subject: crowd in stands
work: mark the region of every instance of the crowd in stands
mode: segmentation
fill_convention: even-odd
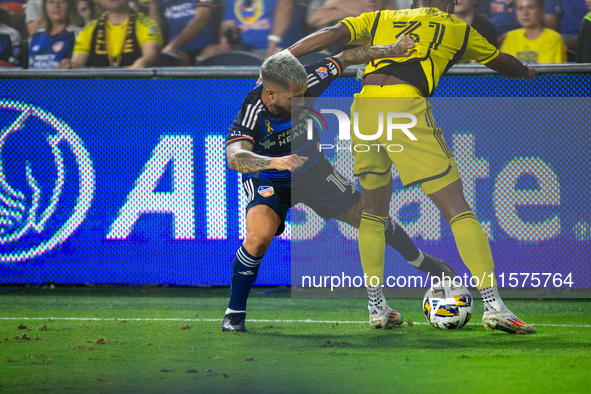
[[[248,52],[262,60],[310,33],[334,24],[344,18],[382,9],[402,9],[411,7],[411,0],[116,0],[0,0],[0,67],[18,67],[36,69],[65,69],[87,67],[122,67],[137,68],[199,65],[205,58],[233,51]],[[591,0],[457,0],[455,15],[470,25],[493,45],[527,63],[591,62]],[[332,53],[340,52],[343,48],[329,48]]]

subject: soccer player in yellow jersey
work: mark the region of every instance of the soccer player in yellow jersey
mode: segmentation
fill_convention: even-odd
[[[363,111],[374,110],[390,100],[396,100],[396,106],[389,105],[379,112],[410,112],[416,115],[417,125],[410,130],[416,141],[411,141],[402,133],[398,132],[405,143],[403,152],[391,153],[374,143],[368,152],[355,152],[354,170],[360,181],[365,197],[365,205],[359,232],[359,249],[364,272],[368,277],[377,276],[381,282],[377,287],[368,286],[370,321],[372,327],[379,328],[389,308],[382,293],[384,257],[383,227],[388,215],[392,191],[391,165],[394,164],[405,187],[418,184],[436,205],[450,225],[461,257],[473,276],[486,279],[478,285],[484,304],[483,326],[514,333],[536,333],[532,327],[519,319],[507,309],[499,295],[495,277],[493,259],[487,237],[465,199],[457,166],[446,143],[431,114],[430,106],[423,97],[432,95],[441,76],[462,57],[475,60],[507,77],[529,79],[537,75],[536,71],[509,55],[500,52],[467,24],[453,15],[454,0],[415,0],[412,9],[379,11],[345,19],[336,25],[319,31],[299,41],[288,49],[297,57],[321,50],[335,44],[360,44],[383,45],[394,43],[403,33],[416,41],[416,49],[410,57],[375,60],[367,65],[362,91],[356,95],[351,111],[359,114],[360,123],[366,131],[363,139],[367,142],[369,132],[380,127],[367,118],[363,121]],[[356,132],[352,138],[352,146],[360,139]]]

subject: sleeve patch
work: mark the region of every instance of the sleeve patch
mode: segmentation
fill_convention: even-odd
[[[325,67],[319,67],[321,68],[317,68],[315,71],[318,75],[321,78],[319,79],[324,79],[328,77],[328,69]]]

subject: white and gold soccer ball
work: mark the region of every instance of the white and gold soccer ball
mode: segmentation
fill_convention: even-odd
[[[459,286],[448,280],[447,280],[435,286],[431,287],[426,293],[423,300],[423,312],[428,322],[435,328],[447,330],[460,328],[466,324],[471,318],[473,310],[473,299],[468,289],[463,286]]]

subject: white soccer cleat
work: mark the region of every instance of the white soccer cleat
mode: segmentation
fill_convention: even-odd
[[[389,307],[385,309],[375,307],[368,307],[369,311],[369,323],[372,329],[390,329],[394,326],[400,326],[403,322],[403,316]]]
[[[536,333],[536,330],[530,325],[515,316],[510,310],[498,311],[494,309],[487,304],[484,304],[484,310],[485,310],[482,321],[483,325],[486,329],[491,328],[493,331],[497,329],[508,333],[521,334],[531,334]]]

